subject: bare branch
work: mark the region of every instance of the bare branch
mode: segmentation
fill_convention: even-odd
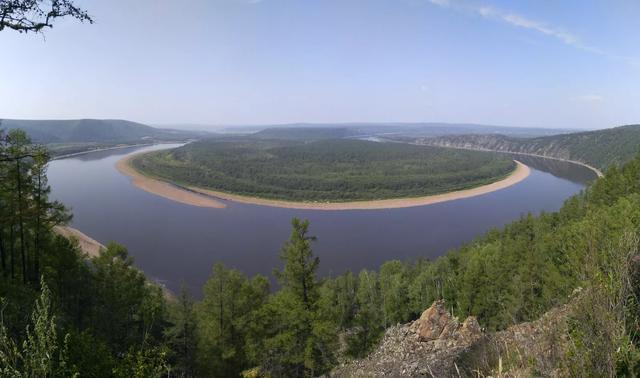
[[[0,0],[0,32],[6,28],[25,33],[32,32],[39,33],[45,28],[52,28],[55,19],[65,17],[71,17],[83,22],[93,23],[93,19],[88,14],[88,13],[75,5],[72,0]]]

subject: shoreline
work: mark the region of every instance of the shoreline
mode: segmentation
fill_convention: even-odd
[[[73,153],[61,155],[56,156],[51,158],[51,160],[59,160],[77,156],[79,156],[96,152],[115,150],[127,148],[140,147],[152,146],[157,143],[148,143],[146,144],[122,145],[110,147],[101,148],[89,150]]]
[[[131,179],[131,183],[136,187],[150,193],[176,202],[199,207],[222,208],[226,207],[226,205],[208,196],[188,191],[180,188],[168,182],[151,178],[137,171],[130,163],[133,158],[145,152],[138,152],[124,157],[116,162],[115,166],[118,171]]]
[[[83,253],[90,257],[97,257],[100,253],[101,250],[106,249],[104,245],[75,228],[68,226],[54,226],[54,232],[68,239],[77,239],[79,247]]]
[[[140,153],[126,156],[116,163],[116,168],[123,174],[131,178],[133,185],[147,192],[178,202],[190,205],[203,207],[223,208],[227,206],[218,200],[223,200],[247,204],[293,209],[334,211],[341,210],[372,210],[402,208],[423,206],[477,196],[500,190],[516,184],[527,178],[530,173],[530,168],[524,164],[516,160],[516,168],[504,179],[485,185],[473,188],[420,197],[342,202],[300,202],[266,199],[232,194],[189,186],[182,187],[165,181],[147,176],[132,167],[130,161]]]
[[[162,142],[157,142],[143,143],[127,145],[126,144],[109,147],[88,150],[67,154],[55,156],[51,158],[51,161],[64,159],[72,157],[84,155],[96,152],[100,152],[107,151],[130,148],[139,147],[146,147],[160,145],[169,144],[173,144],[190,143],[183,141],[164,141]]]
[[[598,178],[604,177],[602,171],[586,163],[580,161],[556,157],[530,153],[519,152],[515,152],[504,150],[497,150],[482,148],[463,147],[453,146],[444,146],[433,144],[429,144],[413,143],[416,145],[432,146],[439,147],[456,149],[465,150],[477,151],[490,152],[502,153],[535,157],[554,160],[566,162],[582,166],[589,169],[595,173]]]

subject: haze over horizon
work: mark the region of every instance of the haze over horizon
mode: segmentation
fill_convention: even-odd
[[[302,2],[289,0],[242,0],[192,1],[188,7],[175,2],[143,0],[134,2],[78,1],[96,20],[95,26],[64,20],[43,36],[3,32],[0,39],[3,54],[14,58],[0,60],[3,78],[0,84],[0,118],[37,119],[109,118],[126,119],[148,124],[249,125],[301,123],[398,122],[441,122],[533,127],[595,129],[640,122],[640,78],[640,36],[636,31],[640,3],[630,1],[582,3],[578,1],[554,2],[527,1],[395,0]]]

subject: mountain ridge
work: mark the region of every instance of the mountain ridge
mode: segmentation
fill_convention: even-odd
[[[28,133],[34,142],[43,144],[64,143],[122,143],[146,140],[173,140],[199,137],[212,134],[207,132],[166,129],[155,128],[141,123],[126,120],[114,119],[100,119],[85,118],[81,119],[53,120],[34,120],[0,119],[0,128],[9,130],[16,129],[21,129]]]
[[[577,161],[601,170],[613,165],[620,165],[632,159],[639,152],[640,138],[640,125],[626,125],[608,129],[530,138],[518,138],[497,134],[471,134],[418,138],[414,141],[419,144],[443,147],[490,150],[494,151],[535,155]]]

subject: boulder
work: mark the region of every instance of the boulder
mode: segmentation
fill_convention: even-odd
[[[432,306],[423,312],[420,318],[416,321],[418,337],[420,341],[429,341],[439,338],[446,326],[451,322],[452,318],[446,309],[445,304],[443,300],[440,300],[433,303]]]
[[[459,330],[459,334],[462,342],[465,343],[470,344],[475,342],[482,337],[483,333],[481,328],[475,316],[469,316],[463,323],[461,329]]]

